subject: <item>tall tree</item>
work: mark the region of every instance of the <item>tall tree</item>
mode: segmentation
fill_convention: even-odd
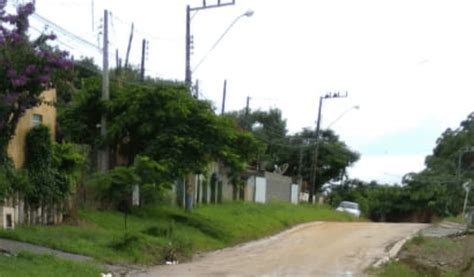
[[[316,192],[325,184],[331,181],[341,180],[346,173],[347,168],[355,163],[359,158],[359,154],[350,149],[332,130],[322,130],[318,141],[316,141],[315,130],[305,129],[303,131],[294,135],[290,141],[291,151],[288,174],[298,176],[300,169],[303,180],[309,183],[311,179],[314,150],[316,143],[319,143],[319,149],[318,174],[316,180]]]
[[[61,74],[61,70],[67,70],[72,67],[72,63],[67,60],[68,53],[49,47],[47,42],[56,39],[53,34],[47,34],[40,35],[37,39],[30,41],[28,34],[29,23],[28,18],[34,12],[34,8],[33,4],[29,3],[28,4],[19,6],[16,14],[6,14],[2,8],[0,12],[0,132],[0,157],[6,157],[6,147],[13,136],[18,122],[25,111],[42,103],[41,94],[44,90],[50,87],[55,80],[55,74]]]
[[[85,143],[95,145],[99,143],[106,143],[114,149],[131,164],[138,155],[146,155],[168,169],[165,174],[161,174],[162,181],[168,181],[190,174],[203,172],[210,162],[218,160],[229,166],[233,172],[239,172],[244,169],[247,162],[255,159],[260,150],[260,145],[252,134],[241,129],[230,119],[216,115],[208,102],[197,100],[189,95],[185,86],[180,83],[158,80],[149,80],[139,83],[118,78],[111,82],[111,101],[103,102],[99,99],[100,83],[98,78],[93,77],[83,81],[83,85],[77,94],[75,103],[64,111],[61,121],[66,138],[78,143]],[[95,126],[99,123],[100,111],[105,111],[108,115],[108,135],[105,141],[100,141]]]
[[[268,111],[252,111],[247,114],[245,110],[228,113],[227,116],[234,119],[242,128],[249,128],[256,138],[266,145],[266,150],[264,154],[259,157],[259,161],[265,165],[263,169],[272,171],[286,164],[288,169],[285,174],[291,176],[297,176],[301,173],[304,181],[310,182],[311,178],[311,167],[313,160],[313,154],[316,141],[315,131],[308,129],[302,131],[291,136],[287,134],[286,121],[283,117],[280,109],[271,109]],[[318,164],[319,172],[316,185],[318,190],[324,184],[332,180],[339,180],[344,175],[346,168],[355,163],[359,158],[359,154],[351,150],[344,142],[340,141],[338,136],[331,130],[323,130],[320,135],[319,141],[320,147],[320,158]]]
[[[416,201],[420,207],[426,207],[440,215],[458,214],[462,209],[464,196],[463,183],[474,180],[474,169],[472,166],[472,158],[474,154],[472,147],[474,146],[474,113],[471,113],[460,125],[457,129],[453,130],[449,128],[443,132],[437,140],[432,154],[427,156],[425,160],[425,169],[418,173],[408,173],[404,179],[404,183],[411,189],[413,201]],[[472,194],[470,201],[474,201]]]
[[[267,111],[256,110],[247,112],[245,109],[237,112],[226,113],[226,116],[235,120],[236,122],[241,128],[246,129],[253,133],[256,138],[266,145],[266,150],[258,159],[266,170],[271,171],[287,162],[290,153],[288,147],[287,148],[288,141],[286,125],[286,121],[282,116],[280,109],[271,109]]]

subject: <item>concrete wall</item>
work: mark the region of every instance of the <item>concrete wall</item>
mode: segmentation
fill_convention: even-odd
[[[254,176],[250,176],[252,177],[249,177],[246,184],[244,196],[244,200],[248,202],[254,202],[255,200],[255,195],[256,177]]]
[[[0,207],[0,229],[4,229],[9,228],[13,229],[15,227],[14,208],[10,207],[8,207],[2,206],[4,207]]]
[[[14,138],[10,142],[7,149],[8,155],[12,158],[16,168],[20,168],[23,166],[25,159],[25,151],[24,147],[27,133],[34,125],[32,120],[34,114],[38,114],[42,116],[42,124],[48,126],[54,139],[55,134],[56,118],[56,110],[54,106],[45,104],[40,105],[40,106],[27,110],[23,117],[19,121],[16,129]],[[43,92],[42,96],[45,101],[52,102],[56,100],[56,90],[49,90],[44,92]]]
[[[284,176],[280,174],[268,172],[265,172],[265,177],[267,181],[266,198],[267,202],[270,201],[281,201],[290,202],[291,198],[291,190],[292,178],[290,177]]]

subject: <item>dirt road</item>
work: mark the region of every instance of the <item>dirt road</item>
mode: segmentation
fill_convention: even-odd
[[[206,254],[195,258],[189,263],[154,267],[137,276],[263,276],[363,276],[364,269],[387,255],[388,250],[399,241],[427,226],[423,224],[356,223],[343,223],[317,222],[299,226],[269,238]]]

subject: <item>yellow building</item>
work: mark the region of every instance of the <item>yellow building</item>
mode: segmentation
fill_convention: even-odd
[[[19,121],[16,129],[14,138],[10,142],[7,149],[8,155],[12,158],[16,168],[20,168],[24,165],[25,159],[25,146],[26,136],[29,130],[36,125],[41,124],[48,126],[53,137],[55,136],[56,116],[56,108],[52,105],[56,100],[56,90],[49,90],[42,93],[42,96],[45,102],[40,106],[27,110],[23,117]]]
[[[27,110],[19,121],[13,138],[8,145],[7,152],[12,159],[16,168],[20,168],[24,165],[25,159],[25,147],[27,132],[33,127],[39,124],[42,124],[49,127],[53,138],[55,137],[56,115],[56,108],[52,105],[56,100],[56,90],[49,90],[42,93],[44,103],[37,107]],[[34,210],[26,210],[25,203],[16,195],[4,200],[2,205],[0,205],[0,229],[9,228],[14,228],[16,224],[30,223],[45,223],[44,218],[48,215],[40,209]],[[54,220],[58,222],[62,220],[62,215],[59,220]]]

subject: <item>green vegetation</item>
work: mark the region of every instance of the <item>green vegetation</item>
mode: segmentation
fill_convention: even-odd
[[[105,272],[97,266],[81,262],[68,261],[49,255],[38,255],[27,252],[22,252],[15,256],[8,256],[0,255],[0,277],[14,276],[49,277],[75,276],[79,277],[88,276],[93,276],[95,277],[100,276],[100,272]]]
[[[153,264],[162,263],[166,259],[181,259],[189,257],[193,253],[221,248],[242,242],[270,235],[296,224],[317,220],[326,220],[349,221],[354,219],[346,214],[336,212],[328,207],[274,203],[263,205],[251,203],[234,202],[213,206],[203,206],[196,209],[194,213],[186,213],[178,208],[162,206],[151,206],[132,211],[128,218],[127,231],[124,231],[123,215],[119,212],[103,211],[88,209],[79,211],[80,222],[74,226],[65,224],[53,226],[21,226],[12,231],[0,231],[0,236],[47,246],[65,251],[93,257],[103,262]]]
[[[474,140],[474,112],[454,130],[448,128],[438,139],[432,154],[426,157],[424,170],[418,173],[407,173],[402,180],[403,186],[394,185],[390,186],[372,182],[368,183],[357,180],[349,180],[340,185],[335,185],[331,187],[330,203],[334,206],[338,205],[341,200],[346,200],[358,202],[364,215],[374,220],[389,221],[416,221],[429,222],[434,217],[447,217],[457,222],[463,222],[462,217],[455,217],[462,212],[465,194],[463,184],[474,178],[472,162],[474,152],[471,147]],[[474,203],[474,194],[471,193],[467,203]]]
[[[420,236],[416,237],[405,245],[406,250],[412,253],[417,253],[421,256],[425,255],[433,255],[437,254],[441,252],[446,255],[449,256],[453,255],[463,249],[462,245],[458,242],[449,238],[427,238]]]
[[[465,236],[457,238],[450,238],[446,237],[440,238],[433,238],[417,236],[405,244],[395,261],[392,261],[379,268],[373,268],[368,271],[374,275],[383,277],[396,276],[441,276],[445,277],[466,276],[471,276],[474,269],[472,262],[474,259],[474,252],[470,250],[474,244],[474,238],[471,236]]]
[[[43,34],[31,41],[28,35],[29,16],[34,13],[34,6],[32,2],[27,4],[18,6],[16,14],[8,14],[1,5],[0,9],[0,102],[0,165],[2,165],[7,154],[6,149],[9,142],[14,135],[19,120],[26,110],[39,105],[44,101],[41,96],[42,92],[51,85],[51,81],[55,84],[60,75],[63,76],[67,75],[72,67],[72,62],[68,60],[68,54],[53,48],[48,43],[56,38],[53,34]]]
[[[260,110],[250,111],[243,110],[226,114],[226,116],[234,119],[243,129],[250,130],[255,137],[266,146],[265,152],[259,157],[260,166],[268,171],[274,171],[276,167],[282,170],[284,175],[291,176],[296,176],[301,175],[305,183],[311,183],[313,170],[313,161],[316,144],[316,131],[308,128],[289,136],[286,129],[286,120],[282,118],[282,112],[278,109],[271,109],[267,111]],[[331,129],[322,130],[318,137],[319,143],[319,153],[318,166],[316,182],[316,191],[319,191],[324,184],[341,180],[345,177],[346,168],[354,164],[359,158],[359,154],[350,149]]]
[[[399,276],[408,277],[417,277],[422,276],[408,266],[403,263],[397,261],[393,261],[386,264],[379,268],[369,270],[369,274],[381,277],[401,277]]]
[[[462,214],[461,214],[457,216],[452,216],[444,218],[443,220],[446,221],[457,223],[465,224],[466,222],[466,220]]]

